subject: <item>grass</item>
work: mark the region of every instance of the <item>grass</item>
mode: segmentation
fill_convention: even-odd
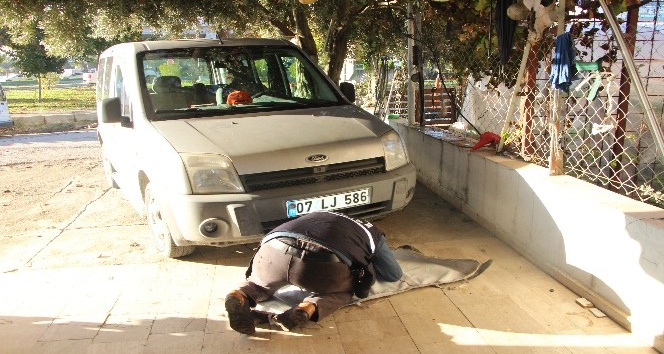
[[[34,87],[27,88],[23,87],[9,87],[5,86],[8,103],[11,114],[17,114],[37,112],[68,112],[76,110],[95,110],[95,87],[91,85],[68,88],[62,88],[58,87],[50,89],[42,89],[42,99],[38,101],[38,90]]]

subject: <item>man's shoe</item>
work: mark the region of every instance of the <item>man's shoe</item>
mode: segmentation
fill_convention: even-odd
[[[280,314],[274,315],[272,319],[274,323],[280,327],[284,331],[290,331],[295,328],[304,324],[311,318],[316,309],[314,304],[305,302],[295,307],[290,309]]]
[[[231,328],[240,333],[247,334],[251,334],[255,333],[255,328],[250,306],[249,299],[241,292],[237,291],[233,291],[227,295],[225,299],[225,306],[229,319]]]

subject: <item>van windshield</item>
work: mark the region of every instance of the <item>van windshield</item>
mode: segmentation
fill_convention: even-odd
[[[205,47],[152,51],[143,53],[141,60],[145,86],[150,102],[146,102],[146,110],[151,108],[157,120],[173,116],[180,118],[192,116],[264,111],[345,104],[342,98],[320,71],[296,49],[285,46],[281,47],[250,46],[246,47]]]

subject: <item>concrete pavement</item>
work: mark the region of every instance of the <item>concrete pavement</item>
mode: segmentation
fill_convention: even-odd
[[[319,323],[310,323],[303,329],[289,334],[264,325],[254,336],[240,335],[229,328],[223,305],[223,296],[242,279],[254,245],[200,249],[182,260],[136,261],[112,265],[67,265],[56,267],[26,267],[0,274],[0,353],[247,353],[478,353],[656,353],[607,317],[597,317],[575,302],[577,296],[541,271],[473,221],[419,184],[414,199],[406,209],[376,223],[387,233],[390,247],[410,244],[427,255],[445,258],[472,258],[481,261],[494,260],[493,265],[478,278],[440,288],[424,288],[342,309]],[[61,257],[58,252],[48,251],[67,238],[73,255],[78,241],[93,242],[90,237],[99,238],[97,257],[112,257],[114,238],[107,238],[122,231],[137,244],[150,244],[147,226],[130,219],[127,226],[109,225],[106,233],[92,234],[92,226],[75,222],[62,233],[62,239],[50,243],[34,261],[48,264],[48,257]],[[99,212],[93,205],[82,212],[80,218],[90,221],[87,214]],[[109,197],[120,198],[114,189]],[[95,228],[104,228],[101,220]],[[62,242],[58,247],[68,250]]]

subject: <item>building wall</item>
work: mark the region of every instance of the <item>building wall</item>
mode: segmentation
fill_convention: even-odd
[[[418,181],[460,209],[547,273],[579,295],[586,298],[621,325],[640,335],[660,351],[664,352],[664,227],[664,210],[620,195],[569,176],[550,176],[548,169],[519,160],[497,155],[491,149],[481,149],[473,152],[461,142],[449,142],[427,135],[419,128],[407,126],[407,122],[401,120],[389,122],[404,139],[411,159],[417,168]]]

